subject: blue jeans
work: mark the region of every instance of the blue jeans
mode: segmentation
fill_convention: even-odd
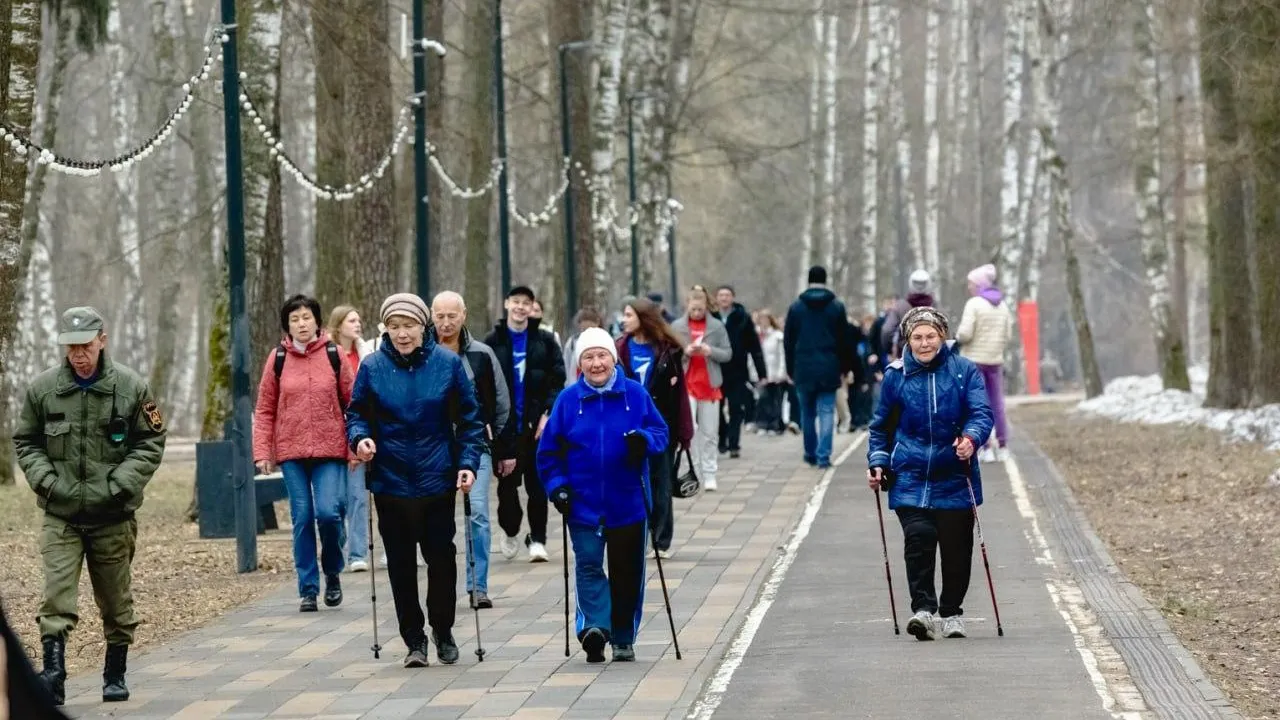
[[[347,468],[347,499],[345,516],[346,530],[346,545],[348,562],[367,561],[369,548],[369,512],[368,503],[369,493],[365,485],[366,465],[362,463],[351,469]]]
[[[613,645],[633,645],[643,616],[645,569],[646,527],[643,522],[625,526],[605,529],[600,535],[597,528],[570,524],[569,531],[575,557],[575,579],[576,633],[580,640],[589,628],[602,629]],[[608,576],[603,568],[607,551]]]
[[[280,465],[289,498],[293,537],[293,555],[298,577],[298,589],[300,598],[319,595],[319,570],[317,566],[317,552],[316,537],[318,527],[320,542],[320,564],[326,576],[340,574],[343,569],[343,519],[346,491],[345,460],[319,459],[287,460]]]
[[[487,453],[482,455],[480,465],[475,475],[475,482],[469,495],[471,507],[470,531],[472,538],[475,567],[474,574],[468,567],[466,587],[469,592],[475,590],[487,593],[487,581],[491,544],[491,533],[489,516],[490,498],[490,487],[493,474],[493,457]]]
[[[833,442],[836,392],[812,390],[798,388],[797,393],[800,406],[800,416],[803,433],[804,457],[805,462],[823,467],[830,465]]]

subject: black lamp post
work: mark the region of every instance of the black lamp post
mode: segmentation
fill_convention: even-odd
[[[566,318],[570,323],[577,310],[576,247],[574,231],[573,192],[573,179],[570,165],[566,170],[567,176],[567,184],[564,195],[564,219],[566,295],[567,314]],[[572,156],[571,126],[569,113],[568,80],[565,61],[567,52],[591,46],[589,41],[575,41],[558,45],[558,62],[560,86],[560,100],[562,156],[567,163]]]

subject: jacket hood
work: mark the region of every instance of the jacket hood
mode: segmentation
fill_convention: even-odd
[[[994,306],[999,306],[1003,298],[1003,293],[997,288],[991,286],[980,291],[977,295],[990,303]]]
[[[932,307],[936,305],[932,294],[925,292],[914,292],[907,295],[906,300],[910,307]]]
[[[830,305],[836,298],[835,294],[829,289],[824,287],[814,287],[806,290],[800,295],[799,299],[808,307],[812,309],[823,309]]]
[[[325,347],[331,340],[330,336],[327,330],[321,329],[313,340],[307,343],[304,351],[299,351],[291,337],[287,333],[282,336],[280,346],[288,352],[300,355],[310,354]]]

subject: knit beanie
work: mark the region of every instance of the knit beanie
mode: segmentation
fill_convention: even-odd
[[[424,326],[428,325],[429,310],[426,304],[418,295],[411,293],[397,293],[390,296],[381,304],[380,317],[384,324],[388,322],[391,317],[397,315],[414,319]]]
[[[995,266],[992,264],[987,264],[971,270],[967,276],[967,280],[975,285],[980,291],[994,286],[997,273]]]
[[[899,330],[900,337],[905,341],[909,338],[914,329],[922,325],[932,325],[945,340],[949,337],[949,324],[945,315],[940,311],[932,307],[925,306],[912,308],[904,316],[901,322]]]
[[[910,291],[918,293],[924,293],[929,291],[931,280],[930,274],[925,269],[917,269],[910,275],[909,279]]]
[[[592,327],[581,332],[575,344],[575,366],[580,368],[582,356],[587,350],[597,348],[606,349],[617,363],[617,350],[612,336],[606,331],[597,327]]]
[[[825,268],[816,264],[810,268],[808,272],[808,284],[813,285],[825,285],[827,281],[827,272]]]

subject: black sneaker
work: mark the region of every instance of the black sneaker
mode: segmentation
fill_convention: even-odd
[[[304,613],[309,612],[317,612],[318,609],[316,596],[312,595],[301,597],[299,604],[299,611]]]
[[[324,596],[324,604],[329,607],[335,607],[341,605],[343,598],[343,594],[340,579],[338,575],[327,575]]]
[[[586,654],[586,659],[588,663],[601,663],[605,661],[604,648],[607,642],[604,632],[598,628],[590,628],[584,634],[581,640],[581,644]]]
[[[636,658],[635,651],[633,645],[616,645],[613,649],[613,662],[634,662]]]
[[[451,633],[441,634],[433,631],[433,638],[435,642],[437,650],[437,656],[441,663],[448,665],[456,663],[459,658],[459,649]]]
[[[493,603],[485,591],[480,591],[469,593],[474,603],[474,607],[478,609],[493,609]]]
[[[736,459],[740,458],[740,450],[730,450],[729,455],[730,459]]]
[[[424,637],[417,643],[410,647],[409,652],[403,662],[403,667],[408,668],[423,668],[429,666],[428,652],[429,648],[426,638]]]

